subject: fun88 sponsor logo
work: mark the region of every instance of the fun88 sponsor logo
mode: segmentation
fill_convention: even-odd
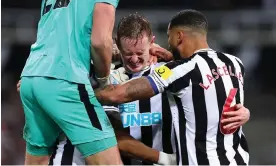
[[[121,115],[122,120],[124,128],[126,127],[135,126],[145,126],[158,125],[162,123],[162,115],[163,114],[155,112],[157,113],[137,113],[125,114]]]
[[[131,102],[131,103],[120,104],[119,107],[120,112],[121,114],[128,113],[132,113],[136,112],[136,103],[135,102]]]
[[[162,122],[162,113],[157,112],[149,113],[151,112],[145,113],[136,113],[136,105],[133,101],[133,103],[128,103],[120,105],[119,106],[120,111],[121,115],[122,123],[123,121],[123,126],[124,128],[132,126],[143,126],[160,125]]]

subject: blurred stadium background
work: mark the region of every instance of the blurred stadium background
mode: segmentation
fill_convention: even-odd
[[[251,120],[243,127],[249,144],[251,159],[250,163],[254,165],[268,165],[276,164],[276,77],[276,0],[139,0],[135,1],[121,0],[116,15],[116,20],[129,13],[138,12],[144,15],[151,21],[153,30],[155,34],[157,43],[166,48],[167,42],[166,29],[171,16],[181,9],[190,8],[201,10],[206,14],[209,21],[209,44],[214,49],[233,54],[241,58],[246,68],[245,89],[245,105],[251,110]],[[2,164],[24,164],[24,142],[21,135],[24,123],[24,117],[20,102],[19,96],[16,92],[16,84],[29,53],[30,45],[36,40],[36,31],[37,23],[40,17],[39,13],[41,0],[2,0],[2,9],[1,26],[2,30],[1,37],[2,41],[1,46],[1,63],[2,77],[1,86],[2,103],[1,140]]]

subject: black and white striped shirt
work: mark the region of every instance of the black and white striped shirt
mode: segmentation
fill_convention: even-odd
[[[148,146],[159,151],[162,151],[166,153],[171,154],[176,152],[175,141],[175,134],[172,121],[172,117],[169,103],[169,99],[172,100],[173,98],[172,94],[165,92],[149,99],[141,100],[123,104],[119,106],[119,109],[123,125],[126,131],[133,137]],[[84,159],[78,150],[72,146],[71,142],[67,138],[63,138],[58,144],[54,153],[51,157],[50,161],[50,165],[85,165]],[[160,64],[153,65],[142,71],[134,74],[130,74],[129,77],[132,79],[140,78],[142,76],[147,76],[154,71],[155,68],[165,63],[158,63]],[[126,165],[131,165],[152,164],[123,157],[123,163]],[[113,112],[114,108],[108,107],[104,109],[109,112],[110,108]]]
[[[223,134],[220,130],[220,121],[223,108],[231,104],[244,103],[243,79],[244,73],[244,68],[240,59],[231,55],[222,53],[209,49],[203,49],[194,53],[193,56],[187,59],[168,63],[156,69],[148,78],[152,86],[156,93],[160,93],[166,91],[172,92],[175,97],[170,102],[175,130],[176,131],[177,143],[178,165],[237,165],[248,164],[249,158],[247,144],[241,127],[231,134]],[[231,94],[233,90],[238,90],[232,102],[231,100]]]
[[[85,165],[85,161],[80,152],[72,145],[71,141],[64,136],[63,134],[62,136],[60,136],[59,140],[58,140],[53,153],[50,158],[49,165]]]
[[[147,146],[160,151],[171,154],[175,152],[175,138],[173,126],[172,121],[172,117],[169,104],[168,98],[174,98],[170,93],[165,92],[151,98],[132,102],[123,104],[119,106],[121,116],[123,125],[127,132],[136,139],[139,140]],[[154,71],[155,68],[163,64],[160,63],[155,65],[151,65],[150,68],[134,74],[130,75],[130,78],[133,79],[139,78],[142,76],[147,76]],[[129,165],[133,164],[137,165],[148,164],[144,162],[138,162],[134,160],[131,161],[124,158],[123,159],[124,164]]]

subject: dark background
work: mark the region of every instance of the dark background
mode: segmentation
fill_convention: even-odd
[[[133,1],[121,0],[119,6],[120,4],[119,9],[125,9],[150,8],[148,9],[157,8],[167,8],[169,7],[174,8],[172,7],[178,8],[179,6],[183,6],[196,9],[205,10],[205,9],[209,10],[218,9],[218,10],[225,9],[236,9],[253,8],[257,9],[261,8],[262,4],[262,0],[208,0],[210,1],[202,0],[149,0],[141,0]],[[2,7],[17,8],[35,9],[40,7],[40,1],[30,0],[21,1],[2,0]]]
[[[152,27],[157,39],[157,43],[164,47],[167,47],[166,27],[171,17],[177,12],[182,9],[191,8],[201,10],[207,17],[209,21],[209,44],[214,49],[236,55],[243,61],[246,70],[245,85],[245,106],[249,108],[251,112],[251,119],[244,127],[244,132],[249,143],[251,164],[257,165],[276,164],[276,108],[274,104],[276,101],[276,66],[275,62],[276,42],[276,0],[139,0],[135,1],[129,0],[121,0],[117,9],[116,18],[116,22],[124,15],[135,12],[143,13],[152,23]],[[36,29],[39,18],[40,0],[2,0],[1,37],[1,84],[2,106],[1,136],[2,164],[23,164],[25,146],[22,137],[22,131],[24,123],[24,116],[20,101],[19,96],[16,92],[16,84],[29,53],[30,45],[36,40]]]

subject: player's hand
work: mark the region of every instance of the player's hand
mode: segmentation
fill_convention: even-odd
[[[164,165],[176,165],[177,163],[176,158],[176,154],[168,154],[163,152],[159,152],[159,159],[157,164]]]
[[[152,60],[152,63],[156,63],[158,59],[159,60],[166,61],[171,61],[173,58],[173,56],[171,52],[159,46],[158,44],[154,43],[151,45],[150,52],[150,54],[154,57],[150,60]]]
[[[116,43],[113,43],[112,52],[112,60],[113,62],[117,61],[121,61],[121,53],[119,49],[118,48]]]
[[[242,105],[240,104],[238,104],[233,107],[235,107],[235,111],[224,112],[223,115],[228,118],[222,120],[221,123],[224,124],[223,128],[227,130],[229,130],[237,128],[243,125],[248,121],[250,117],[250,113],[249,110]]]
[[[129,80],[129,78],[126,74],[126,72],[124,68],[122,67],[118,69],[114,70],[115,66],[116,65],[112,64],[111,67],[110,75],[104,78],[96,78],[97,82],[98,82],[100,87],[102,87],[112,84],[120,84],[124,82]]]
[[[110,80],[111,84],[120,84],[125,82],[129,80],[129,78],[127,74],[126,76],[126,71],[124,67],[121,67],[115,70],[113,70],[115,69],[111,70],[110,77],[111,77]]]
[[[157,56],[151,56],[149,60],[149,64],[155,64],[159,61],[158,60]]]
[[[20,92],[21,80],[19,80],[17,84],[17,92]]]

